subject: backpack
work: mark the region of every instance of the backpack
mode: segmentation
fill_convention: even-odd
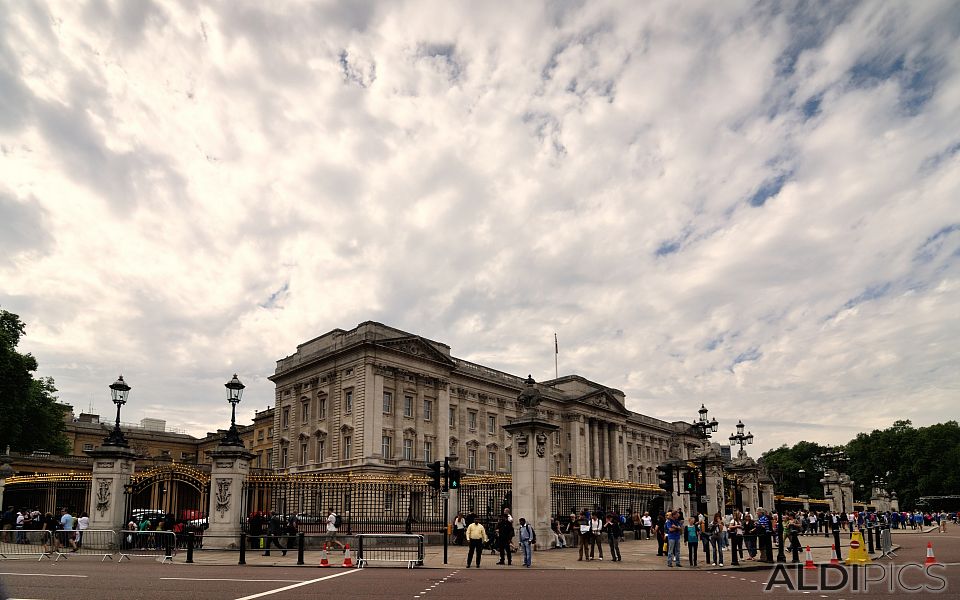
[[[334,527],[338,529],[342,528],[342,519],[340,515],[339,514],[335,514]]]

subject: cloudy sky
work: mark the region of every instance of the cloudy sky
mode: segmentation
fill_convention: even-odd
[[[449,344],[456,356],[540,380],[554,376],[554,331],[560,338],[559,368],[625,391],[632,409],[664,419],[692,419],[703,402],[728,436],[739,417],[757,437],[756,451],[802,439],[834,443],[905,417],[923,425],[960,416],[960,13],[955,2],[309,2],[96,2],[10,2],[0,16],[0,307],[18,313],[29,327],[21,347],[38,357],[41,374],[55,377],[62,401],[110,415],[109,385],[121,370],[133,388],[124,421],[156,416],[198,435],[229,422],[223,384],[236,371],[248,387],[239,415],[244,419],[271,403],[274,362],[317,334],[374,319]]]

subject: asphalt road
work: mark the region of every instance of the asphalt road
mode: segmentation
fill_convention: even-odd
[[[790,571],[791,582],[766,591],[770,570],[737,571],[733,570],[701,571],[674,569],[657,571],[580,569],[576,570],[507,568],[465,569],[459,565],[448,568],[420,569],[383,568],[353,569],[278,566],[268,567],[161,564],[147,558],[119,563],[100,563],[97,559],[78,557],[55,564],[49,561],[17,560],[0,562],[0,578],[10,598],[49,600],[195,598],[208,598],[212,600],[287,600],[315,597],[427,600],[438,596],[447,599],[513,595],[536,599],[575,598],[579,600],[644,597],[653,599],[708,598],[713,600],[802,596],[845,599],[906,597],[916,595],[902,591],[888,592],[888,581],[873,583],[869,593],[853,593],[849,586],[843,591],[793,590],[795,571]],[[940,560],[948,564],[935,572],[947,582],[944,598],[960,598],[960,529],[945,536],[915,536],[896,540],[902,545],[897,564],[922,562],[926,542],[933,539]],[[909,584],[944,585],[936,580],[921,580],[924,571],[914,568],[903,580]],[[882,575],[879,568],[872,573],[874,579]]]

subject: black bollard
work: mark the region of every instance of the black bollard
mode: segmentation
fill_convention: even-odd
[[[247,537],[245,533],[241,533],[240,537],[239,558],[238,565],[245,565],[246,563],[245,559],[246,541]]]
[[[835,550],[837,560],[841,560],[840,551],[841,544],[840,539],[840,530],[835,530],[834,533],[834,552]]]
[[[195,535],[192,531],[187,534],[187,548],[186,563],[191,564],[193,563],[193,556],[195,539]]]
[[[875,552],[874,548],[872,526],[868,524],[866,530],[866,539],[869,553],[872,554]]]
[[[882,554],[883,551],[882,546],[881,535],[884,525],[879,525],[875,528],[876,532],[876,536],[875,545],[877,552]]]
[[[301,532],[297,534],[298,540],[298,556],[297,565],[304,565],[304,554],[305,538],[304,533]]]
[[[778,544],[777,563],[785,563],[786,559],[784,551],[784,537],[783,524],[782,520],[778,520],[777,534]]]

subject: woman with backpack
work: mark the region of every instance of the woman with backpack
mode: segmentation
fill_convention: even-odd
[[[696,518],[691,516],[688,520],[688,524],[684,526],[683,533],[683,538],[686,542],[688,546],[688,566],[693,567],[698,566],[698,553],[699,530]]]

